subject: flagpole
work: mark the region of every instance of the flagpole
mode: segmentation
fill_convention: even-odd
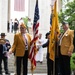
[[[33,66],[31,64],[31,71],[32,75],[33,75]]]
[[[55,75],[55,58],[54,58],[54,61],[53,61],[53,75]],[[54,10],[53,10],[53,5],[51,5],[51,13],[53,18],[53,12]],[[54,55],[55,55],[55,47],[54,47]],[[54,56],[54,57],[56,57]]]
[[[53,67],[53,75],[55,75],[55,49],[56,45],[55,47],[56,44],[54,46],[54,56]],[[55,36],[54,38],[56,39]],[[54,42],[56,43],[56,41]],[[56,34],[55,33],[55,35],[56,35]]]
[[[58,45],[57,41],[58,43],[57,39],[58,37],[57,36],[57,32],[55,32],[55,38],[54,36],[55,40],[54,51],[54,56],[53,69],[53,75],[55,75],[57,67],[56,68],[56,64],[57,66],[59,65],[54,63],[58,63],[55,61],[57,60],[56,58],[58,55]],[[57,0],[54,1],[57,2]],[[55,4],[56,4],[56,3],[55,2]],[[57,7],[56,6],[56,8],[57,8]]]
[[[56,41],[53,42],[55,42],[54,49],[54,56],[53,67],[53,75],[55,75],[55,53]],[[51,11],[52,17],[54,17],[53,14],[54,16],[53,11],[54,13],[53,7],[55,2],[53,3],[52,3],[51,7]],[[56,39],[55,36],[54,38]],[[55,35],[56,35],[56,34],[55,33]]]
[[[50,55],[50,59],[53,60],[53,75],[55,75],[56,71],[57,66],[56,68],[57,65],[58,67],[58,61],[56,60],[59,60],[55,57],[58,56],[58,45],[57,41],[58,43],[58,38],[60,31],[59,32],[58,21],[58,17],[57,13],[56,9],[57,11],[56,6],[57,8],[56,4],[57,0],[54,0],[53,6],[52,4],[51,7],[51,11],[52,17],[52,21],[51,25],[52,25],[50,38],[50,42],[49,49]]]
[[[38,39],[38,33],[39,21],[39,11],[38,4],[38,0],[34,1],[36,2],[34,14],[33,27],[33,38],[31,42],[31,46],[29,54],[29,58],[31,62],[31,69],[32,75],[33,75],[34,71],[34,70],[36,67],[36,59],[35,58],[37,50],[36,43],[36,42]]]
[[[33,71],[32,70],[32,75],[33,75]]]
[[[35,73],[33,72],[32,70],[32,75]],[[36,0],[36,4],[38,1],[39,0]]]

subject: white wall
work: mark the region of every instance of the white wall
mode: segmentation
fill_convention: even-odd
[[[0,18],[0,33],[1,31],[1,17]],[[1,0],[0,2],[0,11],[1,11]],[[0,16],[1,16],[1,12],[0,12]]]
[[[14,11],[14,0],[11,0],[10,3],[11,6],[10,13],[11,11],[10,15],[11,19],[18,18],[18,21],[21,17],[25,17],[28,16],[28,0],[25,0],[25,11],[22,12]]]

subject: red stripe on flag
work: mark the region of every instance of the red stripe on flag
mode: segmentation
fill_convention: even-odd
[[[31,60],[31,67],[32,65],[31,70],[33,70],[36,66],[36,62],[35,57],[36,53],[35,52],[36,46],[32,45],[32,47],[31,51],[29,55],[29,59]]]
[[[37,23],[35,28],[37,29],[35,35],[39,33],[38,32],[39,23]]]
[[[25,0],[14,0],[14,11],[25,11]]]
[[[32,44],[32,43],[38,39],[38,36],[36,37],[31,41],[31,46]]]
[[[33,47],[31,52],[29,56],[30,60],[31,59],[34,48],[35,47]]]
[[[39,27],[39,23],[37,23],[36,26],[37,29]]]

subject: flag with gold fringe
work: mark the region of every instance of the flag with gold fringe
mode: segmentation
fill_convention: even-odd
[[[60,32],[59,29],[58,19],[57,8],[56,10],[57,6],[56,7],[57,3],[56,5],[57,1],[55,0],[54,5],[52,9],[53,9],[52,16],[52,20],[51,29],[50,38],[49,47],[50,59],[54,61],[55,57],[56,45],[56,43],[58,39],[57,39]]]

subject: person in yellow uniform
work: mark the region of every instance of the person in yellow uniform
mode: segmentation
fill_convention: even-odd
[[[74,30],[72,30],[69,28],[69,24],[67,22],[63,22],[62,24],[64,31],[64,33],[60,39],[60,67],[62,75],[70,75],[71,73],[70,62],[70,58],[72,54],[74,48],[73,43],[74,34]]]
[[[21,64],[23,64],[23,75],[27,75],[28,69],[27,70],[28,62],[28,57],[30,46],[31,38],[30,34],[26,32],[26,26],[22,23],[21,22],[20,29],[20,33],[15,34],[14,37],[14,41],[12,46],[10,50],[9,49],[9,54],[12,54],[10,53],[15,52],[16,60],[16,71],[17,75],[21,75]]]

